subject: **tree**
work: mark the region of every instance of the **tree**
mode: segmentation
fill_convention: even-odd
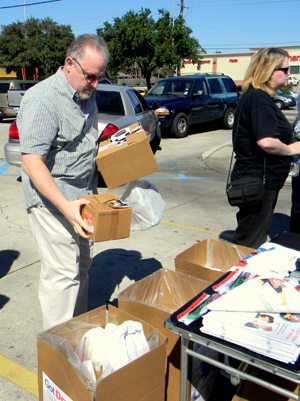
[[[109,73],[114,76],[120,71],[125,71],[136,65],[140,68],[143,75],[146,79],[147,87],[151,87],[150,80],[152,72],[157,68],[167,67],[171,67],[174,73],[176,67],[182,64],[184,59],[189,59],[200,66],[201,62],[199,52],[201,47],[196,39],[189,36],[192,32],[191,28],[186,27],[184,19],[180,16],[174,20],[174,26],[169,12],[165,10],[159,10],[160,18],[156,21],[150,16],[151,12],[148,8],[142,9],[138,13],[130,11],[121,18],[115,18],[113,25],[107,22],[104,23],[104,27],[97,29],[97,33],[107,42],[111,56],[111,60],[109,64]]]
[[[2,27],[0,37],[0,66],[6,69],[7,72],[16,71],[18,67],[25,66],[30,66],[37,67],[40,79],[45,78],[55,73],[59,66],[63,64],[67,48],[74,39],[74,35],[71,30],[71,26],[59,25],[49,18],[42,20],[31,18],[24,23],[20,22],[13,23]]]

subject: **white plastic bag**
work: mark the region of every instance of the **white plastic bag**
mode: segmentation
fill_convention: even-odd
[[[126,190],[120,199],[132,207],[132,211],[131,230],[146,230],[159,223],[166,205],[156,187],[148,181],[140,180],[136,180],[129,184]]]
[[[140,322],[130,321],[126,321],[119,325],[108,323],[104,329],[100,327],[94,328],[88,331],[81,340],[78,349],[82,349],[82,344],[83,342],[87,344],[87,351],[86,349],[87,358],[91,360],[93,364],[96,373],[102,373],[95,375],[100,378],[100,380],[131,362],[141,356],[150,351],[150,346],[144,334],[143,327]],[[157,346],[158,338],[154,338],[152,342],[156,340],[155,346]]]

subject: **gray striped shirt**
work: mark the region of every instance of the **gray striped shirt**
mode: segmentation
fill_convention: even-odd
[[[75,200],[78,196],[97,193],[96,182],[97,177],[96,173],[95,160],[97,152],[98,131],[97,126],[97,106],[95,100],[95,93],[88,99],[83,101],[82,110],[77,100],[77,92],[69,85],[60,67],[57,73],[28,90],[23,98],[17,120],[17,125],[19,130],[21,147],[21,153],[33,154],[46,156],[45,163],[57,185],[68,200]],[[55,208],[50,202],[38,193],[28,176],[22,170],[22,180],[26,204],[26,208],[36,205],[45,206],[49,208]]]

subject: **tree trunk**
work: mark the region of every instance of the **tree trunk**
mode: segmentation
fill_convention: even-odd
[[[148,90],[151,89],[151,80],[150,82],[151,77],[151,73],[148,73],[145,75],[147,88]]]

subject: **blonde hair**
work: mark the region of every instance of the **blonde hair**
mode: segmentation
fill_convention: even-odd
[[[270,83],[270,79],[274,71],[278,68],[280,68],[285,58],[289,57],[288,52],[280,48],[264,48],[259,50],[252,60],[249,66],[245,76],[244,83],[242,89],[242,93],[246,93],[250,86],[256,89],[261,89],[268,93],[271,97],[275,94]]]

